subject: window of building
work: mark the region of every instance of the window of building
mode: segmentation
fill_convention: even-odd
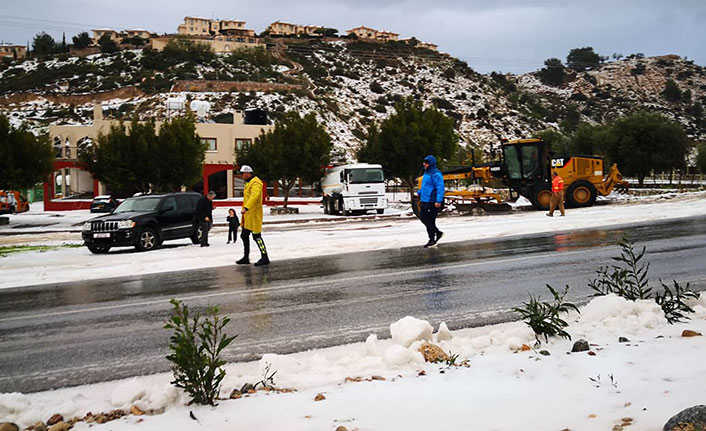
[[[208,145],[206,151],[216,151],[217,149],[217,139],[215,138],[201,138],[201,142],[206,144]]]
[[[253,140],[249,139],[236,138],[235,142],[236,148],[236,150],[241,150],[245,147],[250,145],[252,141]]]

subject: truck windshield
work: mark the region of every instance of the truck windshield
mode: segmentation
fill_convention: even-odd
[[[361,169],[354,169],[350,170],[350,184],[371,183],[380,183],[384,182],[384,177],[382,169],[378,168],[365,168]]]
[[[160,201],[160,197],[147,197],[149,198],[127,199],[122,203],[121,203],[113,213],[134,212],[145,212],[156,211],[158,205]]]

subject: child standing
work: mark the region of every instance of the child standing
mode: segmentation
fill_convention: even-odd
[[[228,233],[228,239],[227,244],[231,243],[231,238],[234,244],[237,239],[237,231],[240,224],[239,220],[234,209],[230,208],[228,212],[228,215],[226,219],[228,223],[229,228]]]

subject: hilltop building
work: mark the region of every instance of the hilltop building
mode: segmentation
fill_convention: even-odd
[[[305,35],[310,36],[315,36],[320,35],[315,31],[325,29],[321,26],[311,25],[301,25],[278,21],[276,21],[267,26],[266,30],[270,35],[277,36]]]
[[[220,36],[231,36],[249,38],[255,38],[255,31],[250,29],[245,28],[246,21],[232,20],[224,20],[210,19],[199,17],[188,16],[184,18],[184,23],[179,25],[177,31],[179,35],[196,36],[209,36],[213,37]]]
[[[185,40],[210,46],[215,53],[226,53],[245,48],[253,48],[264,49],[265,45],[257,38],[254,30],[245,28],[245,21],[233,20],[219,20],[188,16],[184,18],[184,23],[178,26],[177,35],[158,37],[152,39],[152,48],[159,51],[163,50],[170,41],[174,39]]]
[[[123,32],[126,37],[134,38],[135,37],[139,37],[148,41],[152,38],[152,34],[148,31],[143,29],[127,29]]]
[[[360,26],[346,31],[348,35],[354,34],[360,39],[372,40],[382,42],[393,41],[397,41],[399,34],[391,32],[385,31],[381,31],[364,26]]]
[[[92,39],[94,45],[98,45],[100,43],[98,42],[104,35],[108,35],[115,43],[120,43],[120,38],[119,34],[116,30],[105,28],[99,29],[92,29],[93,35]]]
[[[77,155],[85,146],[93,144],[100,133],[108,133],[111,126],[120,123],[116,120],[103,119],[102,106],[97,103],[94,107],[94,121],[88,125],[53,125],[49,127],[49,135],[56,152],[55,171],[48,182],[44,184],[44,196],[45,210],[85,209],[89,207],[91,197],[106,193],[105,187],[91,176],[89,172],[83,170]],[[265,123],[261,116],[253,116],[254,121],[237,111],[233,116],[233,122],[229,124],[200,122],[196,124],[196,132],[203,142],[208,144],[203,167],[203,191],[215,190],[219,199],[233,198],[237,187],[242,188],[242,180],[234,176],[235,149],[251,143],[264,131],[270,130],[273,126],[265,124],[245,124],[249,123]],[[157,131],[162,123],[157,122]],[[56,199],[61,197],[74,199]]]
[[[23,45],[18,45],[7,43],[0,43],[0,57],[7,57],[15,59],[25,58],[27,54],[27,47]]]
[[[402,42],[413,45],[414,46],[420,48],[427,49],[438,52],[438,45],[428,42],[426,42],[420,41],[415,38],[409,38],[405,39],[401,39],[400,42]]]

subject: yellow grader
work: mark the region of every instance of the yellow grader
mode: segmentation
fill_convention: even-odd
[[[479,206],[488,211],[501,211],[511,209],[506,202],[510,197],[520,195],[529,200],[535,209],[544,210],[548,208],[551,195],[551,174],[556,171],[563,179],[565,186],[565,197],[567,205],[571,207],[586,207],[594,205],[597,195],[605,196],[615,189],[622,191],[627,190],[628,184],[622,177],[617,165],[613,164],[608,172],[604,174],[602,157],[594,156],[581,156],[571,155],[560,157],[551,156],[547,145],[542,139],[533,138],[507,141],[502,142],[503,160],[473,166],[463,167],[443,172],[443,177],[446,185],[445,204],[452,204],[455,209],[466,210]],[[487,187],[494,182],[499,183],[510,189],[504,200],[496,189]],[[458,187],[462,183],[471,184]],[[418,180],[421,185],[421,176]]]

